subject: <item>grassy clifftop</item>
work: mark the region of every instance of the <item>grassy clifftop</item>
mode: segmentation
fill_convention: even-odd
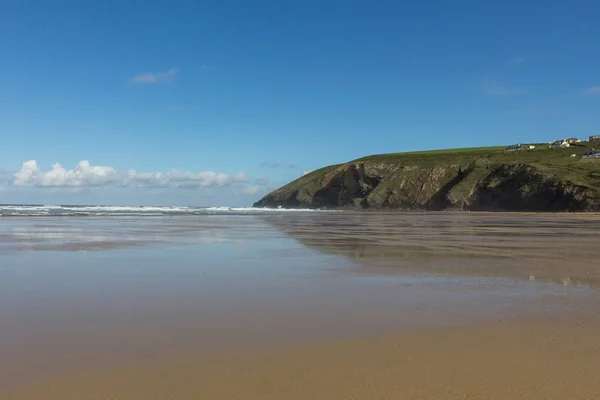
[[[272,207],[410,209],[442,210],[447,209],[480,210],[549,211],[587,211],[600,210],[600,159],[582,159],[583,154],[594,144],[583,142],[568,148],[550,149],[547,144],[537,145],[534,150],[505,151],[505,146],[480,148],[453,149],[419,152],[372,155],[342,164],[329,166],[312,172],[272,192],[256,203],[255,207]]]

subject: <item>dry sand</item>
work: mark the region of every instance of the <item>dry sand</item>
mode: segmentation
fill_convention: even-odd
[[[0,399],[25,400],[167,400],[210,399],[218,400],[356,399],[596,399],[600,394],[600,331],[596,320],[584,322],[547,320],[543,321],[498,322],[491,324],[411,331],[389,336],[334,342],[288,349],[237,353],[208,358],[190,356],[185,359],[163,359],[104,370],[88,371],[42,382],[7,393],[0,394]]]

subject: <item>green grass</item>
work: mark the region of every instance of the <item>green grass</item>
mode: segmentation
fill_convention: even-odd
[[[436,154],[457,154],[479,152],[490,152],[501,151],[505,150],[507,146],[489,146],[485,147],[459,148],[445,149],[429,150],[423,151],[419,151],[400,153],[399,154],[411,155]]]
[[[420,156],[458,155],[463,154],[472,154],[477,153],[486,154],[503,151],[505,150],[507,146],[489,146],[485,147],[461,148],[431,150],[407,152],[392,153],[373,155],[354,160],[357,161],[361,161],[384,160],[398,158],[408,157],[412,158]]]
[[[581,143],[580,145],[567,148],[552,149],[547,146],[540,146],[535,149],[527,151],[519,151],[500,154],[490,157],[490,161],[497,163],[516,163],[529,164],[543,172],[551,172],[562,180],[571,182],[585,186],[596,186],[600,184],[600,179],[598,179],[598,173],[600,170],[600,160],[588,160],[582,159],[583,154],[593,145],[586,143]],[[576,157],[571,157],[574,153]]]
[[[592,196],[600,197],[600,160],[590,160],[582,159],[583,154],[592,147],[598,147],[599,143],[582,142],[568,148],[550,148],[547,143],[535,144],[535,148],[530,150],[506,151],[507,146],[497,146],[447,149],[371,155],[347,163],[364,163],[365,167],[382,178],[375,196],[386,196],[387,191],[404,186],[407,173],[410,177],[412,190],[423,190],[415,187],[419,182],[429,180],[433,170],[437,174],[444,174],[442,180],[451,181],[460,169],[468,172],[459,183],[452,188],[454,198],[468,198],[470,192],[496,168],[511,165],[530,167],[542,174],[552,181],[557,179],[564,184],[572,184],[591,189]],[[274,195],[284,197],[291,195],[300,201],[310,202],[311,196],[323,187],[323,177],[328,173],[346,164],[337,164],[321,168],[301,177],[274,191]],[[374,202],[381,200],[373,197]]]
[[[335,164],[337,165],[332,165],[324,167],[321,168],[313,171],[303,176],[304,179],[304,177],[308,179],[309,179],[315,176],[322,175],[333,169],[342,165],[344,164]]]
[[[506,146],[499,146],[447,149],[426,151],[383,154],[368,156],[354,161],[358,162],[367,161],[374,162],[381,161],[381,162],[416,166],[420,168],[430,168],[436,165],[459,165],[464,168],[474,162],[482,162],[489,165],[510,164],[527,164],[542,172],[551,173],[563,181],[569,181],[576,184],[589,187],[600,187],[600,160],[586,160],[582,159],[583,154],[598,143],[581,142],[568,148],[550,148],[547,143],[536,144],[534,150],[506,151]],[[576,157],[571,157],[574,153]]]
[[[426,169],[436,165],[459,165],[464,168],[475,162],[482,162],[490,165],[509,164],[528,164],[542,172],[550,172],[562,180],[585,186],[600,186],[600,160],[583,160],[582,156],[588,149],[593,147],[594,143],[583,142],[568,148],[549,148],[549,144],[535,144],[537,148],[530,150],[506,151],[506,146],[496,146],[448,149],[381,154],[364,157],[350,162],[380,162],[413,166]],[[303,187],[310,181],[342,165],[341,164],[327,166],[314,171],[290,183],[278,190],[289,190]],[[394,182],[387,183],[393,186]],[[570,157],[573,153],[576,157]]]

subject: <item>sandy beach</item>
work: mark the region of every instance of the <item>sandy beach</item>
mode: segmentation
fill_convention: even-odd
[[[199,399],[594,399],[600,391],[597,375],[600,356],[600,270],[596,258],[598,216],[434,213],[430,214],[308,213],[295,215],[238,216],[191,218],[11,218],[2,226],[0,311],[1,325],[0,399],[94,400]]]
[[[600,383],[597,378],[600,338],[597,321],[557,321],[510,322],[413,331],[388,336],[348,341],[339,341],[275,351],[242,352],[209,358],[204,357],[168,358],[113,368],[73,374],[37,383],[4,395],[3,399],[98,400],[105,399],[126,400],[149,399],[462,399],[594,399],[600,391]]]
[[[600,400],[600,53],[600,1],[234,1],[0,1],[0,292],[0,400]]]

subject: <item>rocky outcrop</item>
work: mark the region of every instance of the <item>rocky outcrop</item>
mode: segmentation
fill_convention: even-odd
[[[325,168],[305,176],[269,194],[256,203],[254,207],[385,209],[412,210],[471,210],[494,211],[600,211],[600,187],[594,167],[578,170],[572,166],[553,167],[543,163],[495,160],[489,157],[431,157],[426,158],[375,160],[357,161]]]

